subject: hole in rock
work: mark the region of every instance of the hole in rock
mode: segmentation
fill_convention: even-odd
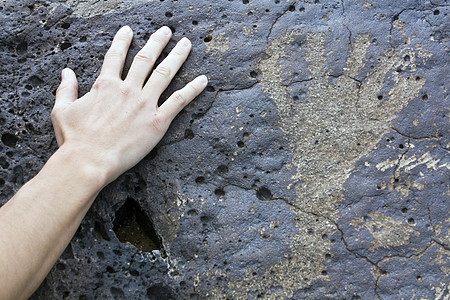
[[[224,174],[228,173],[229,170],[227,166],[225,165],[220,165],[217,169],[217,170],[220,174]]]
[[[129,242],[141,251],[150,252],[153,250],[159,250],[163,248],[159,237],[156,233],[150,218],[143,212],[137,201],[131,198],[128,198],[119,210],[116,211],[113,223],[113,229],[117,237],[122,243]]]
[[[160,285],[156,285],[147,289],[147,298],[150,299],[175,299],[175,298],[174,294],[170,288],[165,286]],[[193,299],[198,299],[198,297],[194,298],[190,298]]]
[[[200,176],[196,178],[195,181],[197,184],[203,184],[207,181],[206,180],[204,176]]]
[[[105,256],[103,252],[99,251],[97,253],[97,257],[102,260],[106,259],[105,258]]]
[[[57,263],[56,265],[56,269],[61,271],[66,269],[66,268],[65,264],[61,263]]]
[[[220,198],[220,197],[224,197],[225,195],[225,191],[223,189],[219,188],[218,190],[217,188],[214,192],[216,196]]]
[[[267,187],[263,186],[256,191],[256,195],[258,199],[265,201],[270,200],[272,198],[272,194],[270,190]]]
[[[144,160],[153,160],[157,155],[158,151],[156,147],[152,149],[144,158]]]
[[[71,43],[67,42],[62,42],[60,45],[60,49],[63,50],[70,48],[72,45]]]
[[[211,41],[212,40],[212,36],[209,35],[204,38],[204,42],[207,43]]]
[[[119,288],[113,287],[112,286],[110,290],[112,295],[116,300],[119,297],[123,297],[125,296],[123,290]]]
[[[140,275],[140,273],[136,270],[132,269],[131,268],[130,273],[132,276],[136,276],[136,277]]]
[[[94,228],[97,238],[99,239],[103,239],[109,241],[110,239],[107,231],[103,223],[97,221],[96,220],[94,224]]]
[[[187,215],[190,216],[194,216],[198,215],[198,211],[195,209],[191,209],[187,211]]]
[[[30,90],[34,87],[39,87],[43,85],[44,84],[44,80],[43,80],[39,77],[35,75],[34,75],[29,78],[29,81],[31,85],[26,85],[25,88]]]
[[[4,157],[0,157],[0,166],[1,168],[6,170],[6,169],[10,168],[8,167],[10,166],[8,162]],[[2,179],[0,179],[0,185],[2,185],[1,183],[2,181],[4,185],[4,180]]]
[[[21,42],[21,43],[17,45],[16,50],[19,53],[23,53],[27,51],[28,47],[28,45],[26,41],[25,41]]]
[[[190,129],[186,129],[184,134],[184,138],[187,139],[192,139],[194,138],[194,134],[192,130]]]
[[[2,143],[7,146],[11,147],[15,147],[16,144],[18,140],[18,137],[12,134],[8,133],[4,133],[1,138]]]

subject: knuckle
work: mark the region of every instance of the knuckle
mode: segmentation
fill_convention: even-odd
[[[57,113],[55,107],[54,107],[51,112],[50,114],[51,120],[55,120],[57,117]]]
[[[119,49],[114,48],[110,48],[105,55],[105,59],[112,59],[123,58],[125,56],[125,52]]]
[[[178,91],[173,94],[174,103],[175,102],[177,106],[182,107],[183,107],[187,104],[188,100],[184,94],[182,92]]]
[[[92,87],[95,91],[96,90],[104,89],[110,86],[112,81],[110,78],[100,75],[94,83]]]
[[[201,91],[200,90],[199,86],[191,82],[191,84],[190,82],[187,86],[193,94],[197,94]]]
[[[56,94],[58,94],[62,91],[68,87],[64,84],[60,84],[57,89],[56,92]]]
[[[181,47],[175,47],[171,52],[171,54],[179,57],[183,57],[182,58],[187,56],[188,52],[186,49],[187,48]]]
[[[120,90],[120,93],[125,96],[127,96],[131,94],[133,90],[129,85],[123,85]]]
[[[125,81],[121,81],[119,85],[120,89],[120,93],[123,95],[129,95],[133,94],[136,90],[137,86],[131,82]]]
[[[144,110],[148,106],[148,102],[145,98],[138,94],[137,98],[136,96],[136,101],[137,109],[140,111]]]
[[[144,62],[153,63],[156,59],[154,55],[148,51],[146,51],[143,49],[136,54],[135,59],[139,60]]]
[[[161,76],[165,78],[170,78],[171,72],[170,68],[167,67],[162,65],[160,65],[155,69],[155,73],[156,73]]]
[[[167,129],[168,125],[167,118],[163,117],[161,114],[155,113],[151,119],[150,123],[149,124],[151,129],[155,130],[156,131],[164,131]]]
[[[59,118],[59,113],[57,109],[55,108],[57,107],[53,107],[52,112],[51,110],[50,116],[52,123],[55,123]]]

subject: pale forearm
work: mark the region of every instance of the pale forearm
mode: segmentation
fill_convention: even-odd
[[[0,282],[4,283],[4,287],[0,292],[0,299],[16,299],[27,298],[40,284],[70,241],[94,199],[105,183],[105,176],[93,165],[79,160],[75,155],[63,147],[51,157],[39,174],[22,187],[14,197],[1,208],[0,213],[0,266]]]

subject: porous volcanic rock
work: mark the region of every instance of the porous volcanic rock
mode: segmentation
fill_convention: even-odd
[[[102,191],[65,251],[32,299],[344,299],[443,299],[449,295],[450,251],[449,151],[448,48],[449,0],[394,1],[380,0],[220,0],[59,1],[5,0],[0,2],[0,49],[2,60],[0,68],[0,205],[5,203],[26,181],[36,174],[57,147],[49,117],[62,68],[71,67],[79,78],[81,96],[89,90],[99,72],[104,55],[117,29],[128,24],[135,32],[124,74],[152,32],[166,24],[175,33],[163,56],[184,36],[191,38],[194,50],[162,99],[201,73],[210,79],[208,88],[176,118],[162,142],[142,161]]]

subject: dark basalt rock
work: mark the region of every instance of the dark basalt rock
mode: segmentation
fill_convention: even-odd
[[[177,117],[162,141],[145,159],[103,190],[86,216],[69,246],[32,299],[179,299],[231,298],[344,299],[437,298],[449,294],[449,191],[448,48],[448,1],[341,1],[335,0],[295,1],[132,1],[107,0],[90,3],[74,1],[6,1],[0,2],[0,49],[2,61],[0,68],[0,205],[5,203],[25,182],[35,175],[57,147],[49,117],[62,68],[71,67],[79,77],[81,95],[87,92],[98,74],[105,53],[115,32],[123,25],[130,25],[135,32],[124,73],[151,33],[164,24],[170,26],[175,35],[161,58],[185,35],[194,43],[191,55],[161,100],[199,74],[207,74],[210,80],[207,89]]]

